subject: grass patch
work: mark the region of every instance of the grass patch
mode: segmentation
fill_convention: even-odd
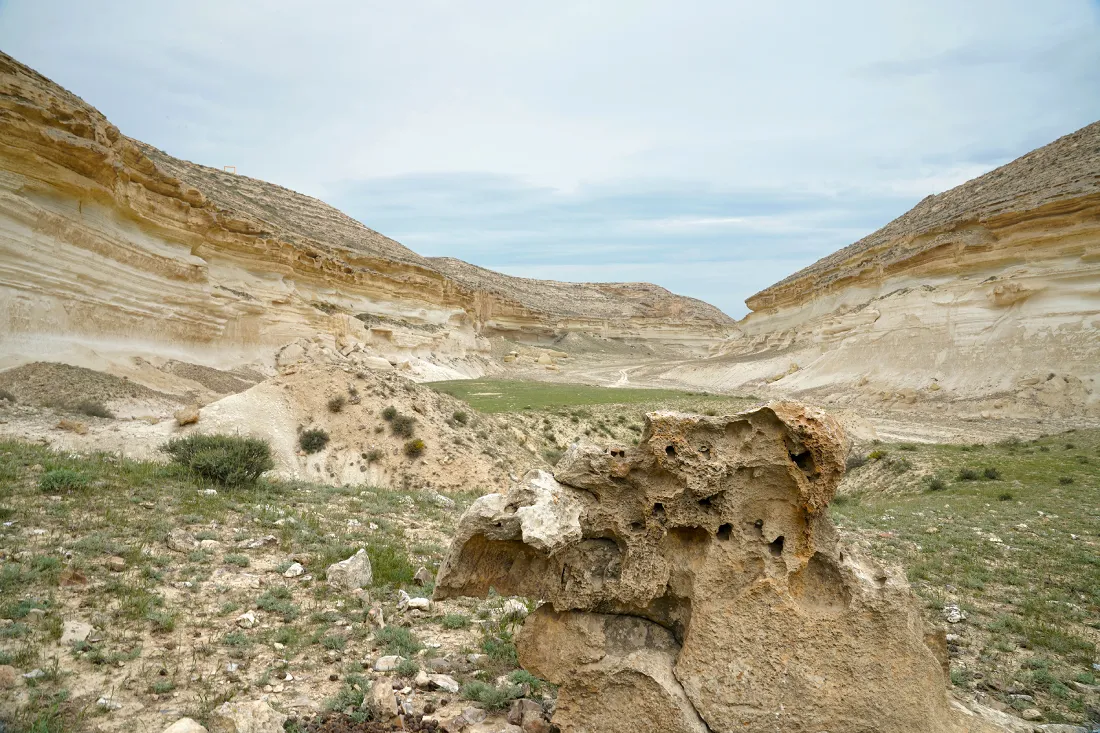
[[[424,646],[412,631],[404,627],[388,626],[375,632],[374,637],[382,646],[386,655],[396,655],[408,658],[415,656]]]

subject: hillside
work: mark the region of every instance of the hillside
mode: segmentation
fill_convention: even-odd
[[[647,284],[572,284],[510,278],[452,260],[429,260],[320,201],[267,182],[187,162],[126,136],[92,106],[7,55],[0,54],[0,314],[0,369],[42,359],[98,368],[121,365],[131,358],[174,359],[223,368],[249,363],[271,367],[276,349],[296,339],[327,335],[340,349],[360,348],[390,360],[421,360],[451,376],[491,371],[489,337],[504,335],[515,341],[548,341],[573,332],[591,331],[607,337],[700,349],[719,342],[733,321],[716,309]]]
[[[872,234],[747,299],[752,312],[739,322],[715,359],[652,372],[672,381],[723,389],[747,385],[789,394],[817,394],[835,403],[881,404],[902,409],[943,409],[949,402],[977,417],[1055,418],[1076,415],[1100,416],[1100,142],[1100,123],[1095,123],[952,190],[924,199],[912,210]]]

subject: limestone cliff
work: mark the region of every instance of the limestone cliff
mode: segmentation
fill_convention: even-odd
[[[721,339],[732,320],[714,308],[647,284],[597,285],[550,283],[501,276],[451,260],[429,260],[319,201],[269,183],[183,161],[126,136],[89,104],[0,52],[0,339],[1,367],[39,359],[84,363],[136,356],[181,359],[217,366],[272,359],[278,345],[324,333],[344,349],[350,342],[381,354],[418,356],[451,366],[456,373],[482,371],[488,366],[476,360],[489,349],[486,337],[506,332],[518,339],[545,339],[587,328],[612,337],[706,346]]]
[[[956,188],[928,198],[887,226],[747,299],[751,313],[741,321],[713,360],[676,369],[669,375],[686,382],[726,387],[755,383],[794,393],[809,391],[861,393],[866,397],[896,401],[1011,397],[1012,407],[1037,416],[1050,412],[1100,414],[1100,185],[1100,123],[1095,123]]]

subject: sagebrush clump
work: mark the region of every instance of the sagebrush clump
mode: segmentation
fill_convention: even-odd
[[[72,408],[74,411],[88,416],[109,419],[116,417],[107,407],[100,402],[94,401],[86,400],[75,404]]]
[[[416,419],[410,416],[398,414],[390,420],[391,425],[391,429],[394,435],[407,438],[411,438],[414,434]]]
[[[325,430],[318,428],[311,428],[301,432],[299,436],[299,446],[305,453],[310,454],[316,453],[323,450],[330,440],[330,436]]]
[[[342,411],[347,402],[347,398],[343,395],[336,395],[328,399],[327,405],[328,410],[333,413],[338,413]]]
[[[425,450],[426,446],[423,440],[419,439],[413,439],[406,442],[404,446],[404,451],[407,456],[414,458],[420,456]]]
[[[255,483],[263,473],[275,468],[269,444],[261,439],[227,435],[192,435],[171,440],[163,446],[162,450],[170,455],[173,462],[184,467],[199,477],[227,487],[234,487]]]

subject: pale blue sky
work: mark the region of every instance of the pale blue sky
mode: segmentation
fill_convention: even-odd
[[[365,0],[166,3],[132,0],[0,0],[0,47],[80,95],[129,134],[185,159],[238,171],[320,197],[424,255],[449,255],[511,274],[572,280],[650,280],[742,316],[745,297],[891,220],[919,201],[1100,118],[1100,6],[1093,0],[924,0],[913,2],[791,0],[783,3],[733,0],[516,2],[512,0]]]

